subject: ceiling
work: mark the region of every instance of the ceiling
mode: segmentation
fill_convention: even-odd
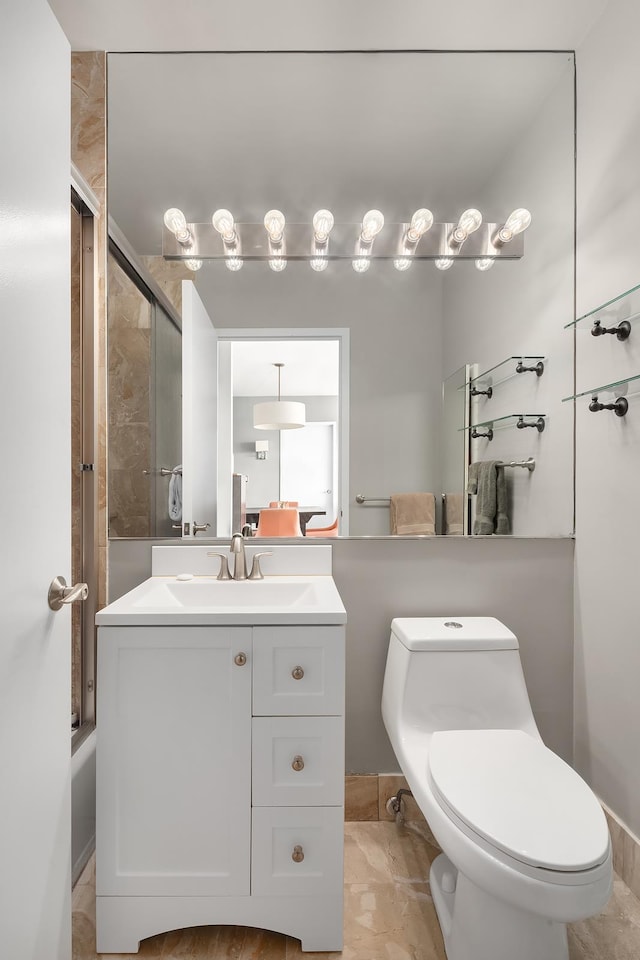
[[[271,4],[258,0],[232,4],[225,0],[127,0],[48,0],[75,50],[143,51],[160,50],[232,50],[425,49],[434,50],[477,49],[576,49],[607,5],[608,0],[537,0],[528,3],[511,0],[456,0],[455,4],[436,0],[328,0],[281,0]]]
[[[281,397],[320,396],[339,396],[339,345],[337,340],[289,340],[233,341],[233,396],[277,397],[278,371],[272,364],[284,363],[281,374]]]

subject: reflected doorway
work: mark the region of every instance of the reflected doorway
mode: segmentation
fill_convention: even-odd
[[[275,501],[298,501],[300,512],[313,512],[308,521],[309,527],[325,527],[338,519],[340,535],[348,534],[348,512],[346,508],[348,485],[348,330],[218,330],[218,504],[218,537],[231,534],[231,506],[225,507],[225,489],[233,473],[248,477],[245,486],[247,512],[254,516]],[[285,430],[262,430],[254,428],[253,407],[258,403],[275,399],[277,391],[276,363],[283,363],[281,383],[282,399],[299,401],[305,404],[306,424],[304,428]]]

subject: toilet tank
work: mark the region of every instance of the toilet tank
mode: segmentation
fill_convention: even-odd
[[[384,720],[393,742],[393,730],[412,728],[428,732],[451,729],[520,729],[539,737],[532,712],[522,671],[517,638],[503,623],[491,617],[442,617],[438,618],[398,618],[393,620],[383,688],[382,709]]]

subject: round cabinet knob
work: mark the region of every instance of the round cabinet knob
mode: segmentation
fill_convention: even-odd
[[[304,854],[303,849],[301,845],[296,845],[292,853],[292,860],[297,863],[303,862],[304,858]]]
[[[296,755],[293,760],[291,765],[293,770],[297,772],[302,771],[304,768],[305,764],[302,756]]]
[[[304,669],[300,666],[295,666],[292,671],[292,677],[296,680],[301,680],[304,676]]]
[[[246,654],[242,652],[239,652],[234,659],[235,664],[239,666],[243,666],[246,664],[247,660]]]

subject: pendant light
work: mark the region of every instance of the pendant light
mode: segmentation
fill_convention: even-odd
[[[275,362],[274,366],[278,369],[278,400],[262,402],[254,405],[253,412],[254,428],[262,430],[278,430],[299,428],[306,426],[305,404],[300,402],[281,400],[281,370],[284,364]]]

